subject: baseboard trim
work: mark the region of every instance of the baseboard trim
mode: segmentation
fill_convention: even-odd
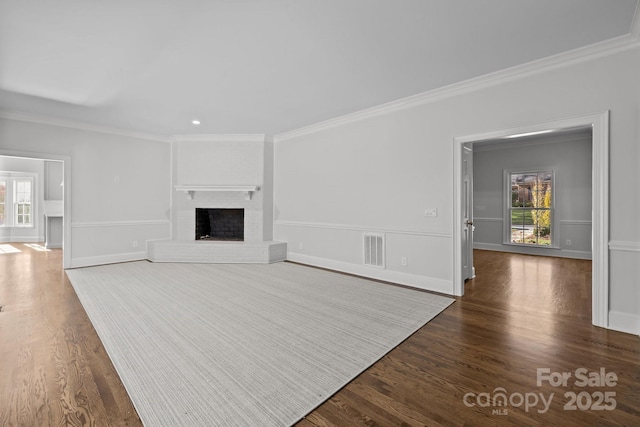
[[[70,268],[76,268],[124,262],[146,260],[147,256],[146,251],[135,252],[115,254],[98,256],[77,258],[72,258]]]
[[[532,251],[533,248],[521,248],[518,246],[511,246],[505,247],[504,245],[489,243],[485,243],[473,242],[474,249],[497,251],[502,252],[517,253],[526,255],[549,256],[565,258],[579,259],[592,260],[592,253],[584,251],[577,251],[562,249],[547,250],[543,249],[544,253],[540,251]]]
[[[452,281],[436,278],[388,270],[365,266],[303,254],[288,251],[287,260],[294,262],[356,275],[368,278],[385,281],[448,295],[453,295],[453,285]]]
[[[631,334],[636,335],[640,335],[640,315],[631,314],[617,311],[609,311],[609,320],[608,325],[609,329]]]

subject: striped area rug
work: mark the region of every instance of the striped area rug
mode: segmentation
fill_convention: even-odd
[[[261,264],[157,264],[144,261],[68,270],[67,274],[117,370],[144,424],[150,426],[287,426],[299,420],[452,303],[453,299],[290,263]]]

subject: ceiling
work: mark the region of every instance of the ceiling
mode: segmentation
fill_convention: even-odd
[[[639,0],[183,0],[66,0],[48,1],[26,0],[0,0],[0,110],[160,135],[224,133],[256,133],[277,134],[596,43],[631,33]],[[195,117],[202,122],[198,127],[190,123]]]

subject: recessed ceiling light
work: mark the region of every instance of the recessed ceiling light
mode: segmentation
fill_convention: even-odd
[[[199,125],[201,124],[200,120],[196,119],[194,119],[190,122],[194,125]]]

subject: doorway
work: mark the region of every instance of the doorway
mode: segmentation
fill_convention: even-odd
[[[2,149],[0,147],[0,155],[5,157],[47,161],[61,163],[62,167],[62,182],[55,184],[59,186],[62,194],[62,203],[61,201],[62,214],[58,212],[52,213],[51,217],[60,218],[62,226],[61,234],[62,238],[61,246],[63,253],[63,268],[67,269],[71,267],[71,247],[72,243],[71,232],[71,194],[70,190],[71,178],[71,159],[69,156],[47,153],[39,153]]]
[[[590,115],[485,133],[454,138],[454,218],[453,235],[454,239],[453,294],[461,297],[464,293],[464,281],[466,273],[464,263],[466,246],[464,245],[466,232],[465,199],[463,166],[464,146],[477,142],[508,137],[514,135],[583,127],[591,127],[592,131],[592,280],[592,324],[601,327],[608,327],[608,197],[608,155],[609,111],[600,114]]]

